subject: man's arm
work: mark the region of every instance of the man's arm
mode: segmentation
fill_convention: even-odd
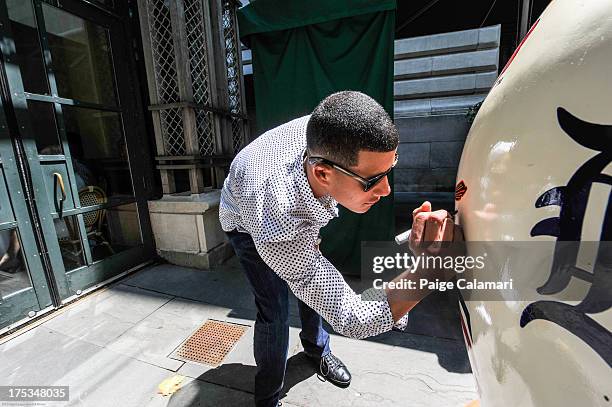
[[[338,270],[321,254],[316,246],[317,232],[307,227],[296,234],[294,240],[277,242],[255,242],[257,251],[266,264],[284,280],[295,295],[324,318],[338,332],[348,337],[363,338],[376,335],[390,330],[395,326],[405,325],[406,319],[394,321],[385,293],[381,290],[369,289],[361,295],[356,294],[348,285]]]

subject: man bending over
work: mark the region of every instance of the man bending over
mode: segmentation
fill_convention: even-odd
[[[257,406],[276,406],[283,386],[289,341],[288,306],[289,289],[297,296],[302,327],[300,338],[306,354],[319,362],[319,374],[336,385],[344,388],[350,384],[351,376],[345,365],[330,352],[329,335],[322,326],[322,316],[339,333],[352,338],[364,338],[407,325],[407,312],[419,301],[407,301],[395,293],[376,290],[363,297],[355,293],[346,283],[340,273],[319,251],[319,230],[338,214],[337,203],[356,213],[365,213],[391,190],[387,176],[397,162],[398,132],[384,109],[373,99],[359,92],[347,91],[333,94],[324,99],[310,116],[301,117],[268,131],[244,148],[233,160],[221,194],[220,220],[240,261],[253,292],[257,308],[254,337],[254,349],[257,371],[255,382],[255,399]],[[422,231],[425,225],[432,241],[443,235],[442,223],[446,217],[446,211],[431,212],[431,208],[426,204],[416,211],[414,231]]]

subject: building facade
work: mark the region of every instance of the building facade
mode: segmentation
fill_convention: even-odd
[[[176,192],[192,196],[218,187],[233,153],[241,147],[245,139],[240,61],[235,18],[236,3],[230,1],[158,0],[8,0],[0,3],[1,62],[0,67],[0,155],[2,176],[0,184],[0,333],[48,313],[156,258],[154,234],[155,219],[150,216],[149,203]]]

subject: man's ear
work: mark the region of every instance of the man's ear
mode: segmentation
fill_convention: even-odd
[[[329,186],[331,179],[331,172],[332,172],[330,168],[324,165],[315,165],[313,168],[313,173],[314,177],[320,185],[325,186],[325,187]]]

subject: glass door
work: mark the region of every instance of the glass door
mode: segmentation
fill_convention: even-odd
[[[29,178],[20,182],[30,183],[32,195],[24,198],[35,201],[35,213],[39,218],[34,235],[38,232],[46,253],[37,256],[48,281],[49,296],[55,306],[93,286],[151,258],[153,251],[147,207],[148,154],[133,71],[127,46],[124,22],[114,14],[77,0],[44,1],[38,0],[7,0],[5,9],[8,28],[5,33],[14,46],[3,49],[4,63],[17,129],[9,130],[14,156],[22,147]],[[17,182],[7,182],[7,194],[11,203],[19,199]],[[14,235],[6,232],[6,253],[16,252]],[[29,256],[21,244],[20,256]],[[48,304],[39,300],[38,309]],[[0,274],[4,267],[0,257]]]
[[[0,329],[24,318],[35,316],[37,312],[52,306],[52,289],[58,289],[49,287],[40,249],[36,239],[30,213],[30,208],[22,197],[28,193],[21,183],[19,165],[15,157],[12,141],[8,136],[9,121],[15,126],[16,122],[13,114],[12,120],[7,120],[5,113],[7,101],[3,94],[0,112],[0,267]],[[6,83],[7,73],[2,69],[2,82]],[[9,191],[13,192],[14,196],[9,196]],[[64,283],[61,289],[65,289]]]

